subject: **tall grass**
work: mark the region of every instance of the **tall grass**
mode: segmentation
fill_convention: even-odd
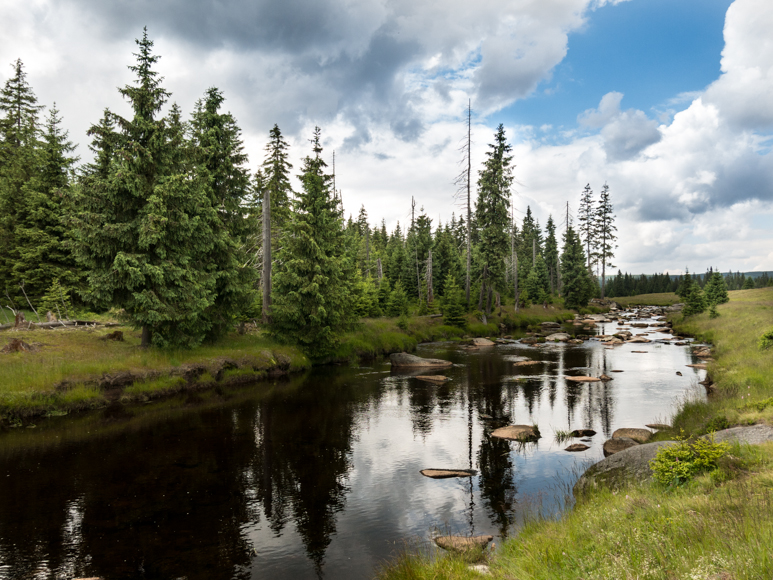
[[[625,307],[636,306],[669,306],[680,302],[681,300],[674,292],[662,293],[645,294],[628,297],[617,297],[609,299]]]

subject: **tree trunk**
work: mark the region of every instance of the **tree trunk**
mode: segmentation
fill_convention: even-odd
[[[434,301],[434,292],[432,278],[433,276],[432,252],[430,248],[429,252],[427,270],[426,279],[427,277],[427,299],[428,305]]]
[[[483,310],[483,302],[485,293],[487,278],[487,267],[488,266],[484,265],[482,278],[481,279],[481,284],[480,293],[479,297],[478,310]]]
[[[146,348],[150,346],[152,341],[152,331],[149,325],[145,324],[142,328],[141,341],[141,347]]]
[[[492,307],[493,289],[494,288],[489,285],[487,294],[486,305],[486,310],[485,312],[486,316],[490,315],[491,313]]]
[[[514,286],[515,302],[514,311],[517,312],[519,308],[519,298],[518,262],[517,253],[513,252],[513,259],[514,281]]]
[[[271,322],[271,291],[272,287],[271,276],[272,257],[271,252],[271,200],[270,189],[264,189],[263,204],[263,281],[262,321],[265,325]]]
[[[383,278],[383,270],[382,266],[381,257],[377,258],[377,272],[379,283],[380,283]]]
[[[470,302],[470,293],[471,251],[471,198],[470,189],[471,167],[471,101],[468,101],[468,132],[467,159],[468,163],[466,184],[467,188],[467,249],[466,272],[466,301],[468,309]]]

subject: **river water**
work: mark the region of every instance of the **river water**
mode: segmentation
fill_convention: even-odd
[[[79,416],[41,420],[36,427],[0,432],[0,579],[99,577],[109,579],[256,579],[367,578],[407,540],[422,545],[436,533],[493,534],[498,538],[515,532],[526,513],[554,513],[564,507],[566,487],[586,465],[602,458],[602,444],[615,429],[667,421],[677,398],[694,389],[704,373],[685,366],[697,362],[689,348],[656,341],[670,335],[650,334],[651,343],[606,348],[597,341],[534,347],[514,343],[470,351],[450,342],[421,345],[417,355],[451,360],[455,365],[444,373],[452,380],[439,386],[391,373],[388,359],[363,366],[316,368],[305,376],[238,389],[184,396],[138,407],[114,407]],[[537,424],[543,437],[535,444],[522,445],[488,437],[493,425],[488,415],[506,424]],[[569,453],[555,440],[554,430],[596,429],[586,452]],[[418,473],[423,468],[473,468],[479,473],[470,479],[432,480]],[[605,372],[614,378],[606,383],[573,383],[563,380],[566,375],[599,375]],[[541,365],[515,367],[515,362],[526,359],[544,361]],[[599,325],[598,334],[615,332],[615,322]]]

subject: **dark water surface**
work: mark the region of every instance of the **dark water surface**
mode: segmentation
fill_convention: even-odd
[[[422,345],[418,355],[449,359],[456,365],[445,373],[452,381],[439,386],[391,374],[387,361],[356,368],[340,367],[318,368],[306,376],[232,391],[187,396],[137,408],[111,408],[79,417],[42,420],[36,428],[0,432],[0,579],[97,576],[109,579],[249,579],[366,578],[408,538],[429,539],[434,530],[501,536],[514,533],[524,512],[538,504],[548,511],[562,508],[560,481],[571,481],[572,472],[603,457],[601,444],[617,428],[667,420],[675,399],[703,377],[684,365],[696,362],[688,348],[664,343],[626,344],[609,351],[595,340],[578,346],[552,345],[537,348],[514,343],[469,352],[453,344]],[[524,446],[488,437],[492,425],[483,414],[514,424],[538,424],[543,437],[537,443]],[[554,429],[594,428],[598,432],[584,453],[568,453],[554,440]],[[423,468],[471,468],[479,471],[472,479],[431,480],[418,473]],[[562,376],[606,373],[615,379],[607,383],[569,383]],[[523,358],[545,361],[542,366],[514,367]],[[614,323],[599,326],[600,332],[614,332]]]

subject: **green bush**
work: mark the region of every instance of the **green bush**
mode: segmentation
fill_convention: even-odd
[[[661,448],[654,459],[649,463],[657,482],[668,486],[681,485],[700,473],[714,470],[717,466],[717,460],[726,455],[730,447],[728,443],[716,443],[712,434],[707,438],[700,438],[692,442],[685,440]]]
[[[766,332],[760,337],[758,345],[760,350],[764,350],[770,348],[773,344],[773,329],[771,329]]]

